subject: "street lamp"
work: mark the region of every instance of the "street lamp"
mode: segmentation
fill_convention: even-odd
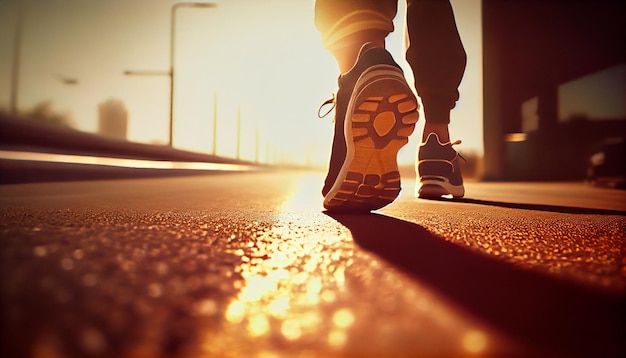
[[[63,75],[57,75],[56,78],[62,83],[69,86],[77,85],[80,83],[79,82],[78,78],[65,76]]]
[[[170,66],[169,71],[124,71],[124,74],[129,75],[169,76],[170,82],[170,97],[169,120],[169,145],[173,148],[173,121],[174,99],[175,66],[175,47],[176,15],[176,11],[180,8],[186,7],[189,8],[214,8],[218,5],[211,3],[189,2],[181,2],[173,5],[171,9],[170,36]]]
[[[175,60],[175,35],[176,25],[175,27],[176,13],[177,9],[184,7],[197,8],[213,8],[218,6],[212,3],[184,2],[180,3],[177,3],[172,6],[171,13],[170,47],[170,112],[169,143],[173,148],[173,120],[174,98],[174,82],[175,74],[174,70],[175,68],[174,64]]]

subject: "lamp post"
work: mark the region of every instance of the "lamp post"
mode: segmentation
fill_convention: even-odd
[[[241,136],[241,111],[240,106],[238,106],[237,111],[237,131],[236,150],[236,159],[240,159]]]
[[[213,141],[212,154],[216,156],[217,140],[217,92],[215,92],[214,95],[213,119]]]
[[[16,115],[18,110],[17,105],[18,107],[18,90],[20,66],[21,44],[21,37],[23,24],[24,8],[23,3],[18,5],[13,44],[13,52],[11,72],[10,94],[9,105],[9,110],[11,115]]]
[[[182,3],[177,3],[172,6],[170,14],[171,18],[170,25],[170,66],[169,71],[124,71],[124,74],[129,75],[137,75],[160,76],[162,75],[169,76],[170,84],[170,96],[169,119],[169,146],[173,148],[173,126],[174,104],[174,94],[175,72],[175,48],[176,16],[177,10],[184,7],[191,8],[214,8],[218,6],[212,3],[190,2],[180,2]]]
[[[176,19],[176,11],[180,8],[184,7],[195,8],[213,8],[218,5],[211,3],[185,2],[181,3],[177,3],[172,6],[171,13],[170,45],[170,111],[169,134],[169,140],[170,146],[173,146],[173,121],[174,99],[174,90],[175,68],[175,41]]]

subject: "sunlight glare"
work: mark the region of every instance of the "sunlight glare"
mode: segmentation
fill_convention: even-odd
[[[238,298],[242,301],[251,302],[259,300],[265,294],[271,291],[275,291],[277,287],[276,283],[269,277],[254,276],[248,279],[247,284],[241,291]]]
[[[207,151],[212,145],[212,125],[214,95],[217,94],[217,153],[231,158],[238,152],[245,159],[255,158],[272,163],[325,164],[329,153],[332,124],[328,121],[319,121],[316,116],[317,106],[335,90],[337,72],[336,65],[328,52],[324,50],[313,22],[313,4],[281,0],[272,4],[273,10],[262,16],[254,16],[262,7],[251,9],[252,3],[239,1],[220,2],[215,11],[180,13],[178,61],[178,81],[176,142],[190,149]],[[241,141],[236,140],[239,132]],[[236,148],[239,141],[242,148]]]
[[[320,292],[322,288],[322,283],[320,278],[318,277],[314,277],[307,285],[306,294],[306,298],[309,303],[312,304],[316,304],[319,302],[320,298]]]
[[[254,244],[246,246],[254,252],[247,249],[232,249],[231,252],[241,258],[239,267],[241,277],[237,299],[228,306],[226,313],[226,320],[233,325],[232,329],[240,329],[236,325],[242,324],[249,337],[253,338],[281,336],[290,341],[319,337],[334,348],[342,346],[348,338],[349,330],[357,320],[354,312],[347,308],[330,309],[344,292],[346,268],[354,263],[353,251],[345,249],[345,245],[352,245],[347,235],[333,235],[304,231],[300,227],[301,213],[294,212],[293,198],[305,198],[304,202],[311,200],[311,194],[306,185],[301,183],[276,214],[276,221],[270,230],[259,231]],[[320,214],[306,216],[313,220],[320,220]]]
[[[284,320],[281,327],[281,332],[285,338],[291,340],[295,340],[301,337],[302,333],[301,327],[299,321],[294,319]]]
[[[350,327],[354,322],[355,318],[353,313],[349,309],[345,308],[344,308],[337,311],[333,314],[332,320],[335,326],[336,326],[343,329]]]
[[[253,316],[249,319],[248,326],[248,331],[252,337],[257,337],[262,336],[266,334],[270,331],[270,324],[267,318],[264,314],[260,313]]]
[[[239,301],[233,301],[228,307],[226,311],[225,317],[229,322],[234,323],[241,323],[245,316],[245,306],[243,302]]]
[[[267,307],[269,313],[274,316],[278,318],[284,318],[287,312],[290,307],[290,298],[287,296],[279,296],[269,303]]]
[[[463,335],[462,341],[462,345],[465,350],[470,353],[479,353],[485,350],[488,344],[486,335],[482,332],[477,330],[471,330]]]

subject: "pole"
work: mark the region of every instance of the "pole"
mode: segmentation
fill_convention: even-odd
[[[174,71],[175,51],[175,32],[176,26],[175,22],[176,18],[176,11],[178,8],[178,3],[172,6],[171,14],[170,31],[170,67],[169,71],[170,85],[170,96],[169,119],[169,146],[173,148],[173,121],[174,99],[174,83],[175,75]]]
[[[213,142],[212,155],[216,155],[217,134],[217,92],[215,92],[214,95],[214,101],[213,122]]]
[[[240,106],[238,106],[237,113],[237,142],[236,155],[236,159],[240,159],[240,151],[241,127],[241,115]]]
[[[259,130],[257,127],[256,131],[255,146],[255,162],[258,163],[259,161]]]
[[[12,67],[11,78],[10,101],[10,115],[17,115],[17,103],[19,79],[20,60],[21,50],[21,37],[23,18],[23,4],[18,4],[18,11],[14,36],[13,51]]]
[[[169,146],[173,148],[173,134],[174,104],[175,68],[175,41],[176,19],[176,10],[182,7],[199,8],[211,8],[216,7],[216,4],[208,3],[185,2],[174,4],[171,9],[170,34],[170,67],[169,71],[170,83],[170,93],[169,126]]]

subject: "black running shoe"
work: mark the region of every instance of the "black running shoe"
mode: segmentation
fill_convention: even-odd
[[[444,143],[440,142],[438,136],[434,133],[430,133],[427,137],[426,141],[419,146],[418,151],[418,160],[416,164],[416,171],[418,174],[418,181],[416,187],[416,196],[423,198],[437,198],[450,195],[456,198],[464,197],[464,189],[462,176],[459,161],[460,155],[451,147],[456,144],[460,144],[460,141]]]
[[[405,79],[402,70],[385,49],[366,44],[361,50],[353,68],[339,78],[339,89],[334,99],[335,109],[335,130],[329,170],[322,193],[324,197],[324,207],[330,211],[368,211],[382,208],[395,200],[400,192],[400,175],[397,163],[397,153],[408,141],[408,137],[413,131],[419,117],[417,100]]]

